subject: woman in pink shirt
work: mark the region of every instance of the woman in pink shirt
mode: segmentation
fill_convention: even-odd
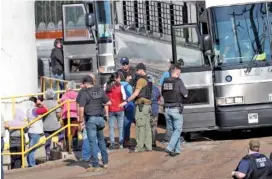
[[[76,87],[76,83],[74,81],[70,81],[69,83],[68,81],[66,92],[65,92],[60,100],[61,103],[68,100],[76,100],[78,94],[79,93],[75,91]],[[77,111],[76,102],[71,102],[70,105],[70,116],[71,124],[78,124],[78,118]],[[61,117],[63,120],[64,125],[67,125],[68,123],[68,107],[69,103],[65,103],[62,108],[62,112]],[[73,144],[72,148],[75,149],[76,149],[78,141],[78,137],[77,135],[78,131],[78,127],[71,127],[71,133],[73,140]],[[68,129],[67,127],[65,131],[66,145],[66,146],[68,150]]]

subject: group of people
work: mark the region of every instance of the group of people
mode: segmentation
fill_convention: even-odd
[[[109,127],[109,137],[110,135],[109,149],[113,149],[127,147],[132,147],[130,140],[130,125],[135,122],[136,136],[137,145],[129,152],[137,152],[152,151],[153,147],[156,147],[156,137],[160,98],[162,93],[164,100],[164,109],[168,127],[167,128],[171,134],[170,140],[165,152],[172,156],[180,155],[180,137],[182,130],[182,125],[183,121],[182,114],[183,107],[182,102],[183,97],[187,97],[188,93],[182,81],[179,77],[181,72],[181,64],[171,64],[169,71],[169,78],[165,78],[161,90],[154,84],[154,80],[151,76],[147,74],[146,67],[143,63],[137,64],[134,68],[130,66],[128,58],[124,57],[120,59],[122,68],[116,72],[112,73],[107,82],[102,86],[95,84],[94,76],[90,75],[83,78],[82,84],[82,88],[79,92],[76,101],[78,104],[79,122],[84,124],[90,145],[92,167],[89,169],[93,171],[101,170],[98,166],[98,151],[100,151],[104,168],[108,167],[108,156],[103,131],[105,125],[105,121],[108,121]],[[115,124],[117,124],[118,132],[118,141],[116,142],[114,132]]]
[[[131,67],[128,58],[122,57],[119,62],[123,67],[116,72],[112,73],[107,82],[102,86],[96,83],[96,79],[94,73],[83,78],[80,91],[76,92],[76,85],[74,81],[69,82],[63,95],[60,101],[55,100],[55,93],[51,88],[45,92],[45,100],[41,102],[38,98],[32,96],[29,100],[30,104],[25,114],[21,109],[16,109],[15,119],[5,124],[5,128],[23,126],[30,122],[38,116],[46,113],[60,103],[70,100],[76,100],[73,102],[64,104],[61,108],[57,109],[31,125],[26,131],[29,137],[29,148],[37,144],[43,133],[47,138],[62,127],[59,119],[62,119],[62,125],[66,125],[68,120],[68,106],[69,104],[71,124],[77,124],[81,127],[71,127],[71,136],[73,139],[73,149],[76,150],[78,134],[78,130],[83,130],[82,159],[86,161],[91,161],[91,167],[87,170],[92,171],[100,171],[98,153],[100,153],[102,158],[103,167],[107,169],[109,161],[106,142],[104,136],[104,129],[107,121],[109,125],[109,150],[121,148],[131,148],[130,132],[131,124],[135,122],[136,138],[137,145],[129,152],[137,152],[152,151],[156,144],[156,140],[159,106],[162,96],[163,102],[163,108],[166,121],[166,135],[165,139],[168,143],[165,152],[169,155],[174,157],[180,154],[181,150],[181,135],[183,123],[183,109],[182,100],[188,96],[188,92],[183,82],[180,78],[181,68],[183,61],[179,60],[175,64],[171,62],[168,71],[165,72],[160,80],[159,87],[154,84],[154,78],[147,73],[146,66],[142,63],[137,64],[135,67]],[[260,143],[254,140],[249,143],[249,153],[240,163],[237,168],[231,175],[235,178],[243,178],[267,176],[272,176],[272,165],[270,160],[259,153]],[[10,130],[10,148],[11,152],[21,152],[21,146],[20,131],[16,130]],[[63,54],[54,52],[52,56],[53,70],[55,77],[60,78],[63,72],[62,63],[57,56]],[[63,133],[59,133],[59,147],[68,150],[68,129]],[[21,167],[21,156],[12,155],[12,168],[17,168]],[[35,148],[27,156],[29,168],[35,166]],[[47,140],[45,146],[46,155],[48,160],[50,157],[50,150],[51,140]],[[61,41],[56,40],[54,45],[56,49],[60,49]],[[115,140],[115,129],[116,123],[118,130],[118,141]],[[27,118],[28,121],[23,120]]]
[[[30,97],[27,106],[26,112],[19,108],[15,109],[15,116],[13,120],[5,122],[4,125],[5,129],[9,130],[10,137],[9,141],[10,147],[10,152],[21,152],[21,146],[25,144],[21,144],[21,131],[16,129],[12,129],[12,127],[24,127],[24,132],[28,134],[29,142],[29,148],[37,144],[42,136],[48,137],[50,136],[62,127],[62,125],[66,125],[68,120],[67,111],[67,103],[60,108],[53,110],[60,103],[71,99],[75,99],[77,95],[75,82],[72,81],[67,84],[67,90],[66,92],[58,102],[57,102],[55,93],[53,89],[49,89],[45,91],[45,98],[42,102],[38,97]],[[59,133],[57,147],[63,150],[68,150],[68,133],[66,128],[66,131]],[[11,169],[20,168],[22,164],[21,157],[20,155],[11,155]],[[28,166],[32,167],[36,165],[35,156],[35,152],[38,147],[36,147],[27,154],[27,158]],[[71,119],[71,123],[77,123],[77,116],[76,105],[74,101],[74,104],[71,104],[70,113]],[[52,142],[51,138],[46,141],[45,146],[46,160],[50,160],[51,142]],[[77,131],[78,127],[73,127],[71,130],[72,135],[75,142],[77,141]],[[46,115],[29,126],[25,127],[29,123],[36,119],[40,115],[47,113],[50,109],[52,111]]]

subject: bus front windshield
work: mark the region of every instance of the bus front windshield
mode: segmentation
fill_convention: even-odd
[[[211,13],[214,39],[214,51],[219,59],[219,64],[238,63],[245,63],[255,59],[260,60],[270,60],[270,42],[268,25],[267,18],[266,7],[265,3],[258,3],[260,4],[239,5],[235,6],[223,7],[216,7],[211,9]]]

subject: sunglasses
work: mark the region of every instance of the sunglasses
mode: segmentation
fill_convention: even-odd
[[[122,63],[122,66],[125,66],[129,64],[125,62],[126,63]]]

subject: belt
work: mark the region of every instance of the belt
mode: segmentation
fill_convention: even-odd
[[[85,117],[103,117],[103,115],[85,115]]]
[[[164,109],[169,108],[167,109],[180,108],[180,106],[179,106],[164,106]]]

